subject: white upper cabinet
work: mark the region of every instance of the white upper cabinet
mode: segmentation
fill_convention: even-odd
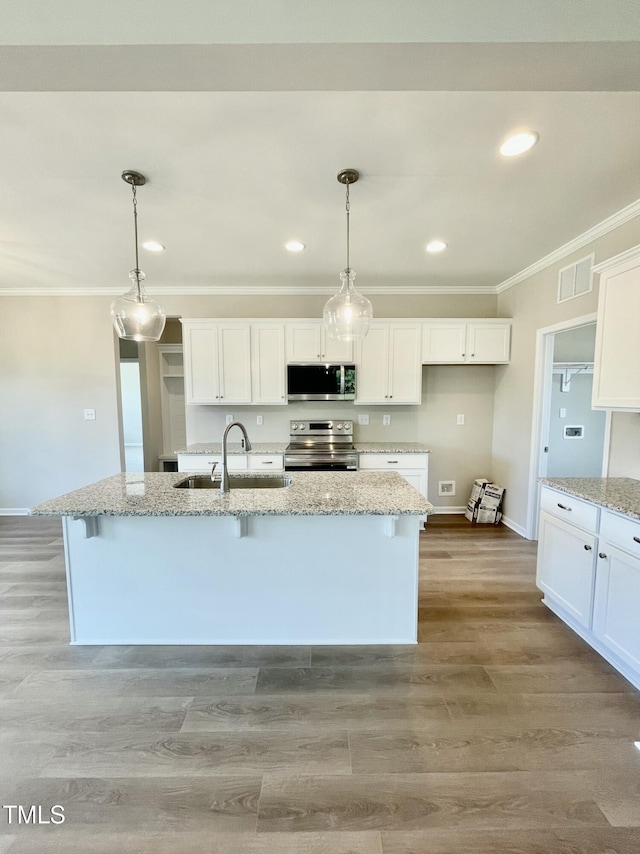
[[[511,322],[507,320],[490,318],[473,320],[435,320],[422,323],[422,364],[496,364],[509,362],[510,352]]]
[[[592,406],[601,409],[640,411],[640,245],[596,267],[594,271],[600,274],[599,298],[596,330]]]
[[[327,333],[324,321],[294,321],[286,323],[286,357],[288,363],[343,362],[349,363],[354,360],[352,343],[332,340]]]
[[[186,404],[251,404],[251,358],[250,325],[244,322],[216,322],[209,320],[183,320],[183,336]]]
[[[356,381],[356,404],[419,404],[421,397],[420,324],[402,322],[374,321],[367,335],[358,346]]]
[[[251,324],[252,375],[253,403],[258,404],[286,404],[286,373],[284,331],[284,324],[264,322]]]

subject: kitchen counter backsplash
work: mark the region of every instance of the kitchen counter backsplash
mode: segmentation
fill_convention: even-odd
[[[540,478],[540,483],[547,486],[634,518],[640,520],[640,480],[629,478],[577,478]]]

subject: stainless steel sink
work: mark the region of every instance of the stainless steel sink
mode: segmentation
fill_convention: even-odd
[[[291,477],[287,475],[282,475],[278,476],[229,476],[231,490],[238,489],[271,489],[288,487],[291,483]],[[203,474],[199,475],[193,475],[180,482],[175,484],[175,488],[191,489],[220,489],[220,479],[212,480],[209,474]]]

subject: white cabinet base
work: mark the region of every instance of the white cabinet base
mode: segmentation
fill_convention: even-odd
[[[409,644],[417,642],[419,516],[343,516],[255,516],[251,517],[215,516],[160,517],[100,516],[99,535],[86,539],[84,524],[69,517],[63,519],[72,644]]]

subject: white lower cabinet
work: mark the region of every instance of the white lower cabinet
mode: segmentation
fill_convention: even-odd
[[[401,475],[426,498],[428,489],[428,453],[403,453],[394,454],[374,453],[360,453],[359,458],[359,469],[373,471],[396,471]]]
[[[593,627],[594,634],[611,649],[629,666],[640,674],[640,523],[603,510],[601,526],[601,537],[599,545]]]
[[[284,470],[284,458],[282,454],[251,454],[247,456],[248,462],[248,467],[250,471],[277,471],[279,472]]]
[[[222,467],[222,456],[219,454],[178,454],[178,472],[206,472],[210,473],[214,464],[216,464],[216,473],[220,471]],[[227,459],[228,471],[246,471],[248,467],[247,458],[247,454],[228,454]]]
[[[578,622],[586,628],[590,628],[592,613],[597,537],[542,510],[540,517],[538,554],[537,586],[558,603]]]
[[[581,636],[633,684],[640,689],[640,522],[555,490],[542,487],[537,570],[537,586],[545,593],[543,602]],[[566,520],[576,513],[579,525]]]

